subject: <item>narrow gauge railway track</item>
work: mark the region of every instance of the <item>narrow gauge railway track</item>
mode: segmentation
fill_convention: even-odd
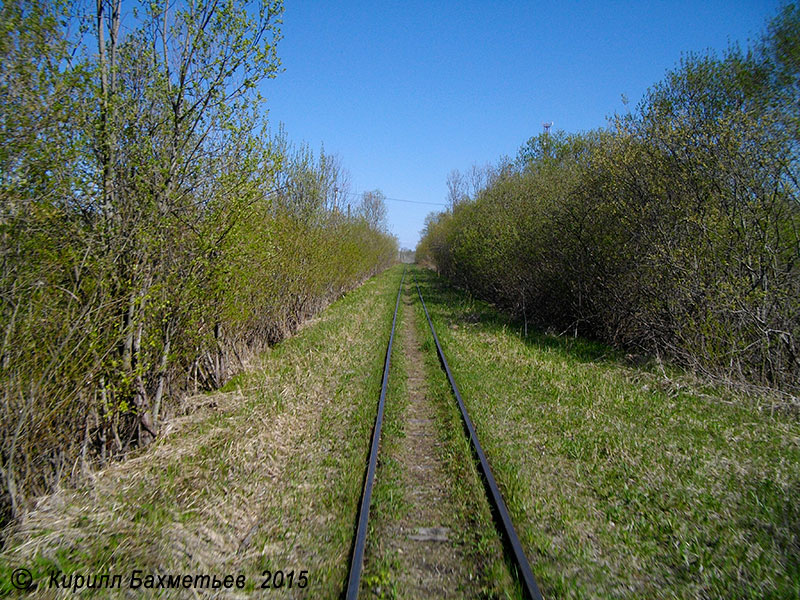
[[[468,435],[473,453],[476,457],[496,526],[504,541],[509,557],[516,567],[517,575],[526,597],[532,600],[542,600],[542,596],[538,587],[506,506],[493,475],[487,458],[480,444],[475,430],[450,369],[423,298],[418,281],[414,275],[415,286],[434,340],[441,366],[445,372],[458,405],[465,429]],[[389,373],[392,347],[396,325],[398,309],[406,271],[404,267],[398,292],[386,356],[381,390],[359,514],[357,530],[346,593],[347,600],[354,600],[358,597],[363,561],[372,490],[375,475]]]
[[[525,554],[502,496],[493,475],[487,458],[481,446],[471,420],[451,372],[426,306],[415,275],[414,280],[423,309],[433,337],[441,365],[446,374],[457,402],[463,421],[468,433],[473,451],[478,459],[480,471],[486,488],[489,500],[492,505],[496,525],[511,552],[511,557],[516,566],[519,579],[527,596],[531,600],[542,600],[542,596],[532,573],[530,565]]]

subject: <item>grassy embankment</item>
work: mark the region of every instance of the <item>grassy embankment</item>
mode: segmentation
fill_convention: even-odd
[[[796,416],[774,413],[754,398],[737,397],[673,373],[668,381],[657,368],[634,368],[607,347],[581,340],[534,333],[523,339],[518,328],[489,307],[443,285],[431,271],[420,272],[425,299],[454,374],[505,497],[545,598],[799,598],[800,586],[800,426]],[[444,378],[431,376],[431,384],[443,396],[450,394]]]
[[[248,597],[261,583],[264,569],[294,571],[294,589],[283,588],[281,596],[337,598],[345,584],[370,435],[376,409],[385,351],[402,266],[393,268],[337,301],[294,337],[266,351],[255,368],[234,378],[222,391],[190,399],[186,416],[172,422],[168,433],[138,456],[99,472],[93,484],[77,490],[62,491],[46,499],[11,535],[0,559],[0,594],[11,591],[10,572],[17,567],[29,568],[40,585],[36,597],[56,597],[57,592],[45,590],[48,572],[122,575],[125,582],[134,568],[149,574],[246,574],[247,585],[241,596]],[[297,587],[300,571],[307,570],[308,584],[304,590]],[[105,595],[124,596],[128,589],[101,591]],[[165,594],[185,596],[190,589]]]

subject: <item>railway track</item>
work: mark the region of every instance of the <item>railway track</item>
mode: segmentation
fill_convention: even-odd
[[[441,366],[447,377],[458,406],[467,436],[483,482],[487,498],[491,506],[495,525],[503,540],[508,558],[514,565],[517,577],[525,596],[531,600],[541,600],[542,596],[536,582],[505,503],[492,473],[489,462],[480,444],[478,437],[449,366],[428,311],[419,285],[414,274],[414,284],[432,334]],[[346,600],[355,600],[358,596],[363,563],[372,491],[376,469],[390,367],[392,347],[395,334],[398,311],[406,273],[405,267],[398,291],[386,355],[382,383],[359,513],[357,529],[346,592]]]

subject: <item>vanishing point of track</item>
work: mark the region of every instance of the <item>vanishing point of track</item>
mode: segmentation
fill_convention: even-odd
[[[446,359],[423,298],[419,284],[414,276],[416,288],[435,343],[440,363],[448,379],[461,414],[462,420],[481,474],[496,526],[502,537],[509,557],[515,565],[518,579],[527,597],[532,600],[541,600],[542,596],[533,575],[528,561],[488,462]],[[357,529],[351,562],[346,595],[347,600],[354,600],[358,597],[363,561],[372,491],[377,464],[378,453],[389,374],[392,348],[395,332],[398,310],[406,272],[405,266],[398,291],[386,355],[380,395],[359,513]]]

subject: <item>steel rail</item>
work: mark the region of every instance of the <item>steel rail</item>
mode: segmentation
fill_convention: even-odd
[[[355,600],[358,596],[365,546],[372,491],[377,463],[378,453],[388,381],[392,348],[400,299],[402,291],[406,267],[404,266],[396,302],[389,341],[386,353],[381,390],[375,424],[372,437],[371,448],[360,508],[357,530],[346,593],[346,600]]]
[[[541,593],[535,580],[532,571],[513,524],[504,501],[490,468],[488,460],[481,446],[473,425],[449,367],[423,298],[419,284],[414,273],[414,279],[418,294],[433,337],[441,364],[446,373],[461,413],[462,418],[467,429],[472,447],[479,460],[481,473],[489,493],[489,499],[493,506],[495,515],[499,520],[500,529],[511,549],[521,582],[529,600],[543,600]]]

